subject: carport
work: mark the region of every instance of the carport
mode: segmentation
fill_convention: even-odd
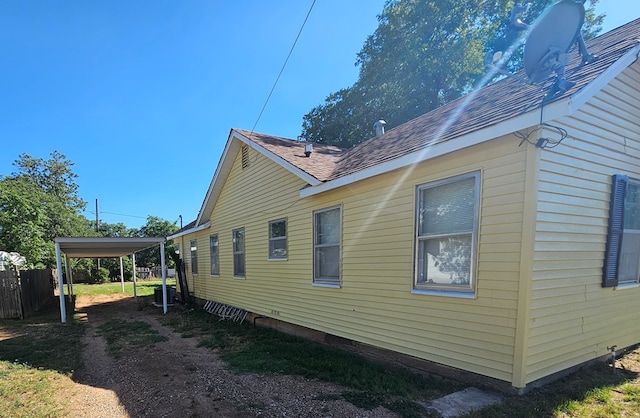
[[[133,266],[135,279],[135,253],[142,250],[159,245],[160,251],[162,278],[163,312],[167,314],[166,276],[164,243],[165,237],[56,237],[55,242],[59,289],[61,322],[66,322],[66,312],[62,266],[62,253],[65,253],[65,269],[67,273],[67,280],[69,284],[70,294],[72,294],[72,286],[73,282],[70,265],[70,259],[75,258],[117,258],[132,254],[134,261]]]

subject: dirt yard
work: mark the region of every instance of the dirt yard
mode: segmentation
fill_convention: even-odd
[[[362,410],[343,400],[333,400],[345,389],[335,385],[293,376],[265,376],[253,374],[238,375],[229,370],[211,349],[197,347],[197,340],[183,337],[158,322],[158,311],[150,307],[140,310],[137,301],[130,297],[115,296],[87,297],[77,299],[76,310],[87,323],[82,359],[84,366],[74,384],[62,395],[67,399],[70,417],[104,418],[133,417],[345,417],[395,417],[395,414],[381,407],[372,411]],[[150,347],[131,349],[116,360],[105,352],[106,342],[97,333],[98,326],[112,319],[147,322],[168,340]]]

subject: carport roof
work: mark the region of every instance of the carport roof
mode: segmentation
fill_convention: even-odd
[[[58,237],[54,239],[59,246],[61,252],[64,252],[67,257],[74,258],[115,258],[131,254],[160,244],[165,241],[165,237]]]

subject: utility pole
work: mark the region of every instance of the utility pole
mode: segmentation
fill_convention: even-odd
[[[96,197],[95,202],[95,211],[96,217],[95,230],[97,234],[99,231],[99,215],[98,204],[98,200]],[[97,268],[99,271],[100,267],[100,260],[101,259],[97,258]]]

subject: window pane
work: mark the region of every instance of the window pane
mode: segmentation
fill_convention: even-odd
[[[237,253],[239,254],[234,254],[234,276],[244,276],[245,274],[245,261],[244,254],[242,253]]]
[[[338,279],[340,275],[340,248],[337,244],[336,246],[331,246],[316,248],[315,255],[315,260],[316,278],[331,278]]]
[[[287,236],[286,235],[286,221],[282,220],[283,221],[278,221],[270,223],[270,238],[283,237]]]
[[[627,185],[624,205],[624,230],[629,229],[640,230],[640,189],[639,185],[630,181]]]
[[[211,271],[211,275],[219,275],[219,257],[218,238],[217,234],[210,237],[210,255]]]
[[[340,208],[334,209],[322,212],[316,213],[316,235],[315,240],[316,245],[323,245],[338,244],[340,241]]]
[[[465,232],[471,232],[474,226],[476,201],[475,192],[475,176],[461,180],[423,189],[420,192],[419,236]]]
[[[244,241],[244,227],[233,231],[232,235],[233,239],[233,252],[234,272],[234,276],[245,277],[245,257],[244,250],[245,252]]]
[[[192,274],[197,274],[198,272],[197,255],[197,240],[192,240],[191,239],[190,244],[191,266],[191,270]]]
[[[471,276],[471,258],[472,238],[471,234],[431,239],[424,239],[419,241],[418,262],[418,283],[424,284],[461,285],[469,285]]]
[[[620,252],[620,260],[618,268],[618,283],[637,283],[640,275],[640,259],[638,255],[640,254],[640,233],[625,231],[623,236],[621,249]]]
[[[233,247],[234,253],[240,251],[244,251],[244,231],[245,230],[242,229],[233,231]]]
[[[269,223],[269,259],[286,259],[287,255],[286,221],[287,220],[277,220]]]
[[[271,239],[269,242],[269,258],[274,259],[279,259],[286,258],[287,255],[286,238],[278,238],[276,239]]]

